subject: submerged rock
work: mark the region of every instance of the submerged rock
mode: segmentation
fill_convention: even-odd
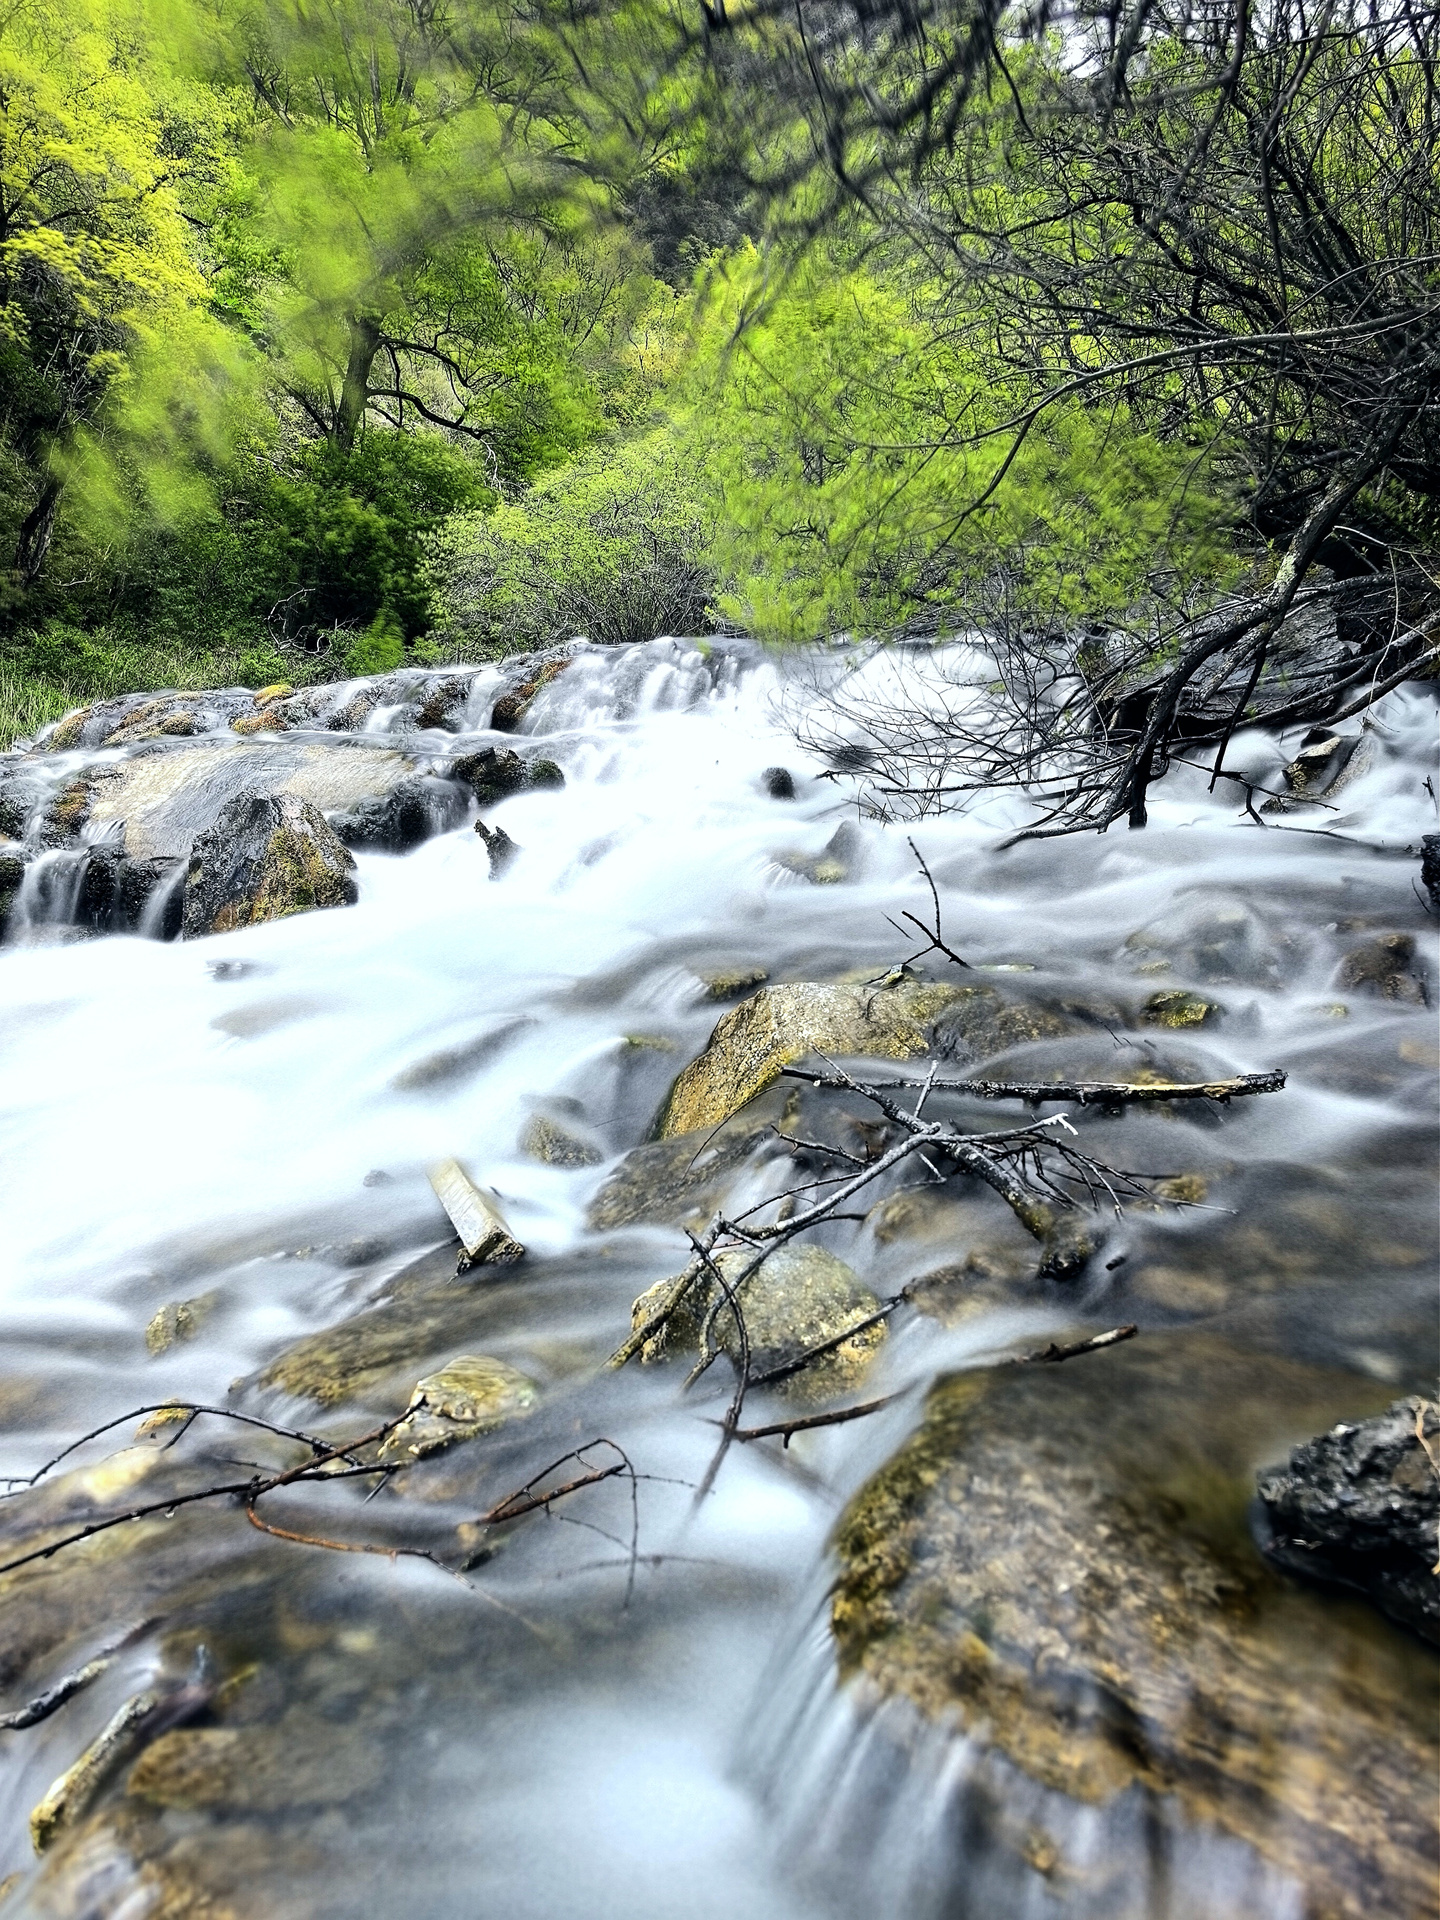
[[[532,1412],[538,1398],[534,1384],[513,1368],[486,1356],[461,1355],[417,1383],[405,1417],[381,1446],[381,1457],[425,1456],[497,1428],[510,1419]]]
[[[1259,1475],[1258,1490],[1265,1518],[1260,1544],[1289,1572],[1366,1591],[1385,1612],[1440,1645],[1440,1453],[1440,1407],[1419,1397],[1400,1400],[1376,1418],[1336,1427],[1292,1450],[1287,1466],[1268,1469]]]
[[[222,810],[214,826],[195,840],[186,875],[182,916],[182,937],[194,938],[312,910],[353,904],[357,896],[353,858],[313,804],[290,792],[271,796],[240,795]]]
[[[127,1794],[152,1805],[187,1812],[214,1808],[229,1815],[285,1813],[300,1807],[337,1807],[376,1786],[385,1772],[383,1752],[375,1745],[295,1709],[276,1724],[174,1730],[154,1741],[130,1771]]]
[[[593,1230],[611,1230],[633,1225],[678,1225],[703,1223],[753,1155],[771,1135],[770,1126],[737,1118],[716,1132],[706,1130],[634,1148],[600,1187],[588,1210],[587,1223]]]
[[[789,1364],[814,1347],[835,1339],[877,1311],[880,1302],[848,1265],[821,1247],[789,1245],[777,1249],[741,1288],[737,1296],[746,1330],[752,1376]],[[711,1346],[740,1365],[742,1350],[737,1320],[712,1274],[699,1279],[678,1309],[641,1349],[642,1362],[655,1363],[684,1352],[694,1358],[705,1351],[705,1326],[715,1308],[710,1335]],[[791,1385],[807,1394],[828,1395],[845,1391],[861,1378],[886,1334],[883,1321],[862,1329],[793,1377]],[[635,1300],[631,1326],[640,1328],[661,1303],[674,1280],[664,1280]],[[719,1253],[716,1263],[732,1288],[754,1256],[748,1249]]]
[[[956,999],[956,988],[904,978],[885,986],[794,984],[765,987],[720,1019],[703,1054],[684,1069],[675,1082],[656,1122],[655,1133],[661,1138],[718,1125],[773,1083],[784,1067],[811,1052],[904,1059],[924,1054],[931,1046],[930,1026]]]
[[[1412,934],[1392,932],[1377,936],[1347,955],[1341,966],[1339,978],[1342,988],[1369,993],[1406,1004],[1421,1005],[1428,1003],[1423,970],[1416,965],[1416,943]]]
[[[501,695],[493,705],[490,722],[493,731],[513,732],[520,726],[536,696],[571,664],[570,655],[548,660],[515,687]]]
[[[765,984],[769,977],[767,969],[756,967],[741,967],[702,971],[698,976],[705,989],[705,997],[713,1001],[724,1002],[738,998]]]
[[[521,1151],[547,1165],[564,1168],[583,1168],[599,1164],[606,1156],[597,1144],[570,1131],[548,1116],[536,1114],[523,1129],[520,1141]]]
[[[1222,1011],[1219,1005],[1195,993],[1179,989],[1159,992],[1150,996],[1141,1013],[1141,1024],[1171,1029],[1185,1029],[1211,1024],[1217,1019]]]
[[[852,823],[844,822],[835,831],[818,855],[810,855],[800,851],[786,851],[775,855],[775,864],[817,885],[839,884],[851,878],[857,866],[861,850],[860,834]]]
[[[413,758],[389,747],[336,741],[232,740],[223,745],[207,739],[144,748],[94,779],[89,816],[91,823],[123,835],[123,850],[134,859],[187,857],[196,837],[214,826],[227,805],[241,796],[295,794],[325,813],[348,814],[371,800],[383,799],[396,785],[419,771]]]
[[[1269,1570],[1247,1538],[1250,1462],[1281,1434],[1363,1388],[1357,1381],[1188,1334],[1162,1342],[1152,1337],[1059,1367],[1017,1367],[953,1377],[932,1390],[920,1428],[850,1504],[838,1528],[831,1621],[843,1678],[909,1706],[949,1741],[960,1781],[999,1765],[1055,1834],[1076,1839],[1075,1856],[1057,1839],[1045,1870],[1076,1914],[1115,1916],[1171,1911],[1125,1838],[1136,1826],[1226,1837],[1300,1885],[1297,1912],[1357,1920],[1430,1911],[1435,1874],[1433,1681],[1417,1671],[1424,1651],[1375,1637]],[[1005,1911],[1027,1910],[1036,1862],[1017,1847]],[[980,1805],[942,1810],[979,1845],[1006,1846],[1003,1832],[978,1826]]]

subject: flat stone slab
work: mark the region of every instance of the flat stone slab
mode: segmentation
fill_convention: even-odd
[[[124,822],[124,851],[133,858],[188,856],[195,837],[213,826],[224,806],[240,794],[293,793],[325,812],[345,809],[384,795],[417,767],[413,757],[392,749],[310,742],[236,742],[231,745],[205,740],[138,754],[95,778],[89,822],[96,827]]]

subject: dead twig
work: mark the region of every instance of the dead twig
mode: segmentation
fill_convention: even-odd
[[[1056,1101],[1085,1105],[1149,1104],[1188,1098],[1203,1098],[1224,1104],[1232,1099],[1284,1090],[1287,1078],[1283,1070],[1271,1070],[1206,1082],[1162,1084],[1123,1082],[1077,1082],[1032,1083],[926,1078],[923,1093],[945,1092],[988,1101],[1015,1099],[1033,1106]],[[920,1084],[913,1078],[856,1083],[847,1076],[822,1074],[802,1067],[786,1065],[781,1073],[821,1088],[847,1088],[867,1093],[874,1090],[907,1091]]]
[[[1029,1364],[1053,1364],[1112,1347],[1135,1337],[1139,1328],[1131,1323],[1073,1343],[1060,1345],[1053,1342],[1045,1348],[1023,1355],[1015,1356],[1004,1364],[1012,1365]]]
[[[796,1433],[841,1424],[870,1415],[890,1405],[901,1396],[896,1393],[850,1407],[756,1427],[735,1429],[732,1438],[744,1442],[771,1437],[781,1437],[783,1447],[788,1448],[790,1437]]]

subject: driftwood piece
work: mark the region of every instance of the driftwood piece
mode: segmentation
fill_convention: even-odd
[[[1061,1101],[1078,1105],[1108,1106],[1155,1103],[1198,1097],[1226,1104],[1232,1098],[1283,1091],[1287,1075],[1279,1069],[1204,1082],[1182,1083],[1092,1082],[1039,1082],[1031,1083],[927,1078],[926,1091],[953,1093],[984,1100],[1014,1099],[1033,1105]],[[785,1066],[781,1074],[824,1088],[855,1090],[855,1083],[848,1076],[827,1074],[795,1066]],[[911,1090],[922,1083],[911,1078],[865,1081],[864,1087],[896,1091]]]
[[[512,1264],[524,1256],[526,1248],[513,1237],[493,1197],[479,1189],[454,1158],[439,1162],[429,1173],[431,1185],[455,1228],[462,1247],[461,1271],[470,1266]]]

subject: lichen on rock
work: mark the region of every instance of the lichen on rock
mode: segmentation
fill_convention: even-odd
[[[533,1410],[538,1396],[533,1383],[518,1371],[488,1356],[460,1355],[417,1383],[404,1418],[382,1444],[381,1458],[423,1457],[496,1428]]]

